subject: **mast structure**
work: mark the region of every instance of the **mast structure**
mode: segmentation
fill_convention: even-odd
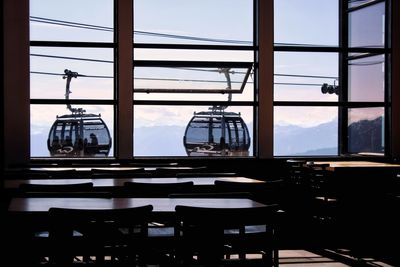
[[[71,91],[70,90],[70,86],[72,78],[76,78],[79,76],[78,72],[74,72],[70,70],[66,69],[64,71],[65,75],[63,75],[63,79],[66,79],[66,86],[65,99],[68,100],[69,100],[69,95],[73,92]],[[67,109],[68,109],[74,114],[82,115],[82,114],[86,112],[87,111],[81,108],[73,108],[69,102],[67,105]]]

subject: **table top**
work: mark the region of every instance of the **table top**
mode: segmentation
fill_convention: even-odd
[[[230,181],[234,182],[253,183],[265,183],[265,181],[244,177],[186,177],[182,178],[168,177],[166,178],[93,178],[71,179],[31,179],[25,180],[21,179],[5,180],[4,183],[5,188],[18,188],[21,183],[36,184],[49,184],[53,185],[60,184],[73,184],[91,182],[93,183],[94,187],[102,187],[123,186],[125,182],[131,182],[154,183],[173,183],[193,181],[195,185],[213,185],[216,180]]]
[[[35,167],[29,168],[26,170],[37,172],[52,172],[69,171],[88,172],[95,170],[112,171],[133,171],[137,170],[152,171],[159,169],[160,170],[169,170],[186,171],[190,170],[203,169],[203,167],[199,167],[177,166],[142,166],[144,167],[137,166],[133,167],[121,166],[116,166],[104,167],[100,166],[96,167],[97,166],[93,167]]]
[[[184,205],[200,207],[221,208],[242,208],[261,207],[266,205],[249,199],[213,198],[12,198],[8,210],[10,212],[22,212],[31,213],[46,212],[53,207],[62,208],[85,209],[118,209],[135,207],[152,204],[154,212],[175,212],[175,207],[178,205]]]
[[[368,169],[369,170],[375,168],[395,169],[399,169],[400,171],[400,164],[386,163],[381,162],[363,161],[316,161],[309,165],[313,167],[315,166],[318,167],[318,165],[326,165],[325,169],[329,171],[334,171],[339,169],[343,169],[354,170],[358,168]]]

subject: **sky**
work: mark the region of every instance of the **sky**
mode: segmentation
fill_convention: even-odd
[[[136,0],[134,8],[135,42],[142,43],[226,44],[251,45],[253,40],[252,12],[252,0],[168,0]],[[113,42],[113,4],[111,0],[71,0],[66,3],[60,0],[30,0],[31,29],[31,40]],[[113,50],[109,48],[59,48],[31,47],[31,72],[59,74],[66,68],[88,76],[101,76],[101,78],[79,77],[71,81],[71,99],[113,99]],[[274,43],[279,44],[305,44],[327,46],[338,46],[338,0],[274,0]],[[309,53],[275,52],[275,73],[320,76],[324,78],[275,76],[274,99],[278,101],[338,101],[337,95],[321,94],[320,87],[323,83],[335,84],[338,73],[338,53]],[[226,89],[226,79],[222,73],[153,68],[135,68],[135,86],[142,88],[197,88]],[[148,60],[208,60],[253,62],[253,53],[246,51],[220,51],[135,49],[135,59]],[[208,107],[163,107],[141,106],[135,108],[135,128],[155,126],[185,126],[194,112]],[[337,116],[337,109],[308,107],[300,108],[288,108],[276,107],[274,117],[275,125],[295,125],[303,127],[312,127],[335,120]],[[31,98],[63,99],[65,94],[65,80],[59,75],[31,74]],[[31,133],[47,133],[56,116],[69,113],[64,105],[50,106],[34,106],[31,111]],[[150,100],[168,99],[175,100],[226,100],[228,95],[216,94],[153,94],[135,93],[135,99]],[[108,106],[84,106],[88,113],[101,114],[112,133],[113,121],[113,109]],[[253,101],[253,90],[252,77],[250,77],[242,94],[233,94],[232,99],[239,101]],[[42,18],[100,26],[95,28],[85,29],[61,26],[59,21],[52,21],[53,24],[39,22]],[[238,111],[249,125],[253,123],[252,108],[229,107],[228,111]],[[243,83],[243,69],[237,69],[231,76],[234,88]],[[47,55],[90,59],[90,61],[43,57],[37,55]],[[180,79],[179,81],[147,80],[137,78],[147,78]],[[183,80],[210,80],[219,82],[202,83]],[[285,85],[281,83],[300,83],[309,85]],[[174,38],[178,35],[189,38]],[[214,43],[208,39],[215,39]]]

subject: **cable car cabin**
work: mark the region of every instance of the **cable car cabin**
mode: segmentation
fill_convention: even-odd
[[[71,114],[67,115],[57,116],[57,118],[50,130],[47,145],[51,156],[58,157],[107,157],[110,151],[112,142],[109,130],[104,122],[100,117],[100,115],[90,114]]]
[[[250,144],[250,138],[248,129],[245,123],[238,113],[218,111],[208,111],[195,113],[186,128],[184,139],[184,145],[188,156],[247,156]]]

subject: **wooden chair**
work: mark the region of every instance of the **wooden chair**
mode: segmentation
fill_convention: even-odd
[[[173,255],[175,248],[176,239],[174,233],[174,221],[169,218],[163,219],[159,219],[150,221],[148,230],[149,232],[149,241],[152,245],[153,264],[163,263],[161,264],[169,264],[172,258],[167,255]],[[151,183],[129,182],[124,182],[124,196],[135,197],[167,197],[171,194],[176,193],[191,193],[195,184],[191,181],[186,182],[172,183]]]
[[[220,208],[210,208],[186,206],[177,205],[176,208],[176,215],[177,219],[176,228],[176,233],[178,237],[178,241],[176,260],[176,265],[191,266],[227,266],[231,265],[244,266],[277,266],[278,262],[277,253],[274,243],[274,228],[275,214],[278,209],[278,205],[271,205],[262,207],[246,208],[232,208],[228,209]],[[232,255],[238,255],[234,259]]]
[[[135,266],[135,264],[144,264],[146,260],[147,246],[147,226],[153,207],[149,205],[139,207],[122,209],[93,210],[52,208],[49,210],[50,226],[50,239],[52,244],[49,255],[50,263],[56,266],[72,266],[77,263],[92,264],[96,266],[103,266],[107,264],[111,266]]]
[[[61,169],[53,168],[55,169],[47,170],[39,170],[41,169],[35,170],[28,170],[26,173],[26,177],[35,177],[35,175],[40,175],[40,174],[48,176],[46,177],[48,178],[55,179],[74,178],[78,177],[78,171],[75,169]]]

